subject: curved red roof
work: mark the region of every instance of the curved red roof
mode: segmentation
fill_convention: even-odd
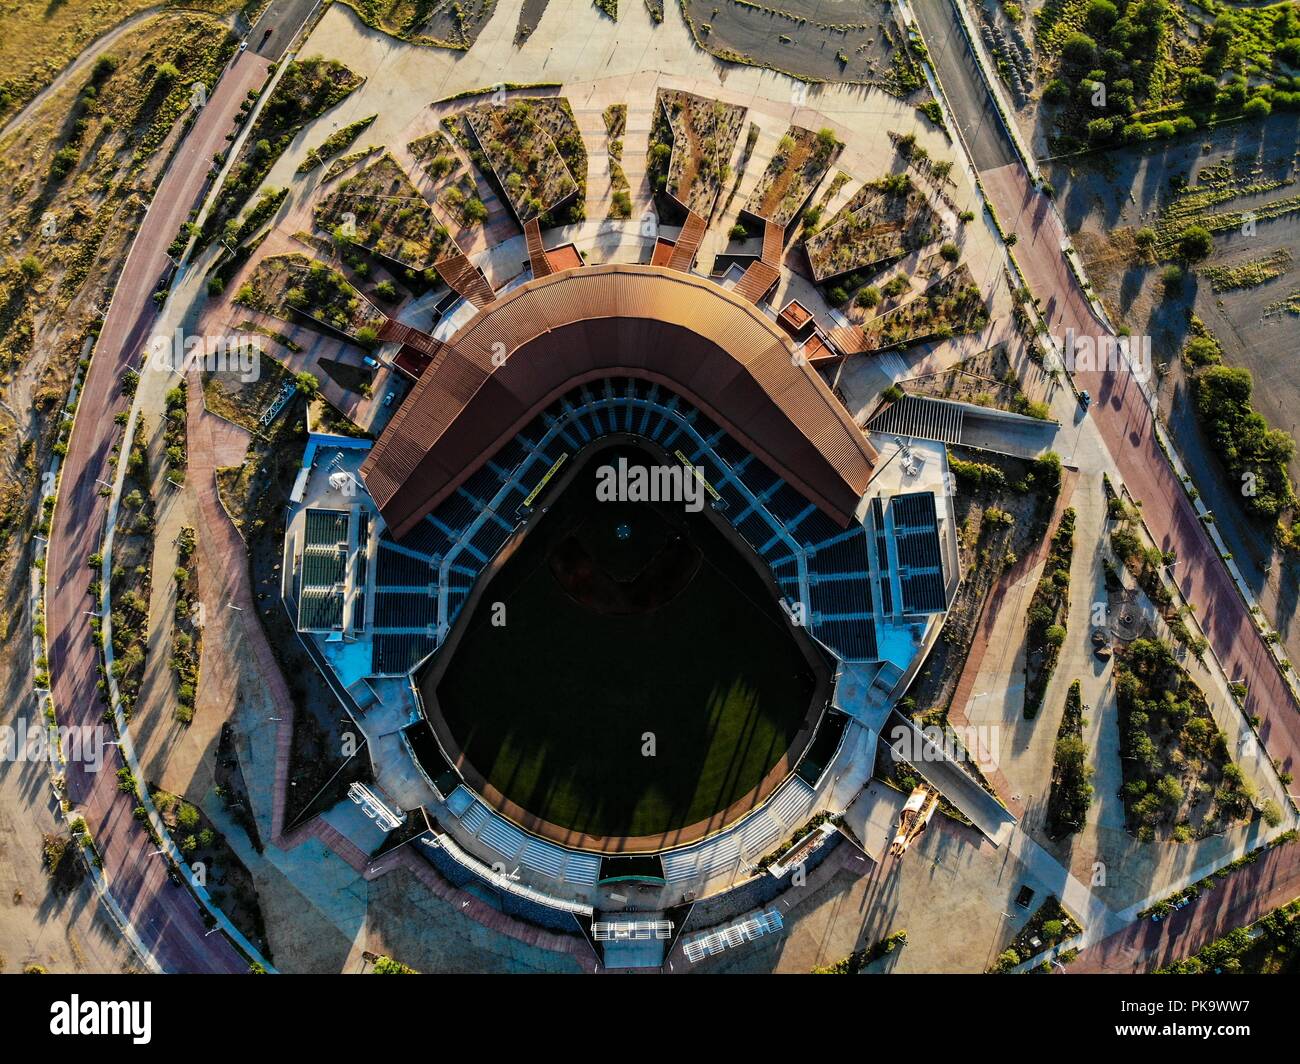
[[[876,453],[815,370],[796,357],[792,342],[761,311],[704,278],[654,266],[618,264],[569,270],[527,282],[478,313],[445,344],[383,433],[360,470],[368,489],[395,537],[401,538],[553,400],[579,384],[612,376],[629,376],[657,382],[689,400],[831,517],[847,526],[871,476]]]

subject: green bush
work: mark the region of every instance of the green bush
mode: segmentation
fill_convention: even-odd
[[[1209,256],[1213,249],[1213,238],[1210,232],[1202,226],[1192,225],[1182,232],[1179,238],[1179,252],[1182,258],[1193,263],[1202,261]]]

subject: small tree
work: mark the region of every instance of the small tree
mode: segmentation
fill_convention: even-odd
[[[1189,263],[1200,262],[1209,256],[1213,249],[1213,238],[1210,232],[1203,226],[1193,225],[1184,230],[1179,239],[1179,250],[1181,257]]]

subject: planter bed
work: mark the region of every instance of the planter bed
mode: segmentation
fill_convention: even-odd
[[[345,216],[351,214],[356,234],[347,240],[374,253],[416,270],[425,269],[450,253],[448,232],[435,221],[432,209],[391,154],[386,152],[357,175],[344,181],[315,207],[314,220],[319,228],[332,232],[349,220]]]
[[[797,126],[790,126],[744,208],[745,213],[786,228],[800,212],[844,147],[829,129],[816,132]]]
[[[903,174],[865,184],[836,216],[828,227],[806,241],[806,247],[815,282],[822,283],[848,273],[898,258],[937,240],[941,234],[940,222],[927,197]]]
[[[293,322],[295,311],[354,340],[363,329],[377,330],[384,317],[336,270],[297,254],[269,257],[258,264],[249,280],[241,287],[234,300],[237,304]]]
[[[576,164],[577,156],[572,153],[574,135],[581,142],[566,101],[524,98],[501,105],[477,104],[454,117],[462,119],[473,140],[466,144],[476,165],[501,191],[521,225],[537,216],[545,225],[557,219],[547,217],[571,200],[578,200],[579,217],[564,220],[580,220],[581,195],[585,190],[585,148],[581,160],[582,186],[571,170],[559,144],[563,140]]]
[[[977,331],[987,323],[988,313],[979,290],[966,266],[962,263],[913,299],[894,310],[869,321],[863,328],[864,334],[876,349],[902,346]]]
[[[672,148],[667,168],[665,190],[686,208],[707,219],[710,215],[729,174],[729,164],[746,112],[745,108],[675,90],[660,90],[658,101],[671,132]]]

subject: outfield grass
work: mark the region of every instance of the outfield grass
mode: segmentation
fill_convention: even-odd
[[[763,580],[703,513],[690,516],[679,506],[596,502],[593,470],[617,454],[608,450],[590,458],[544,517],[488,584],[435,692],[441,714],[471,765],[510,800],[553,824],[597,836],[656,835],[707,819],[751,791],[798,738],[814,692],[815,677]],[[648,571],[671,598],[647,611],[619,615],[596,611],[571,597],[552,568],[558,547],[572,536],[582,543],[594,565],[625,583]],[[661,580],[652,561],[676,531],[693,546],[683,580]],[[495,628],[491,622],[494,602],[506,603],[506,625]],[[632,538],[619,542],[613,530],[626,522]],[[654,736],[655,756],[642,755],[647,733]],[[628,452],[634,462],[650,462],[642,452]]]

